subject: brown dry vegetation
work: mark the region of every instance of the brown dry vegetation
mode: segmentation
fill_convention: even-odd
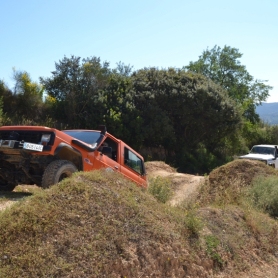
[[[97,171],[89,173],[79,173],[55,186],[47,190],[31,187],[19,186],[15,192],[0,195],[0,207],[9,202],[9,206],[0,212],[0,277],[185,277],[276,277],[277,270],[278,242],[277,221],[264,213],[256,211],[242,196],[256,175],[277,175],[273,169],[259,162],[252,161],[236,160],[211,172],[207,178],[178,173],[168,165],[162,162],[147,162],[146,166],[150,179],[158,176],[167,178],[170,182],[173,194],[170,200],[165,204],[160,203],[146,191],[135,186],[116,173]]]

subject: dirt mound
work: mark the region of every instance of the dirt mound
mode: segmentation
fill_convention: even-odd
[[[278,263],[276,254],[277,250],[277,241],[278,237],[276,232],[277,224],[266,215],[257,213],[255,214],[251,213],[249,214],[241,208],[237,206],[229,206],[229,208],[209,207],[200,208],[198,212],[206,224],[202,231],[201,242],[205,241],[207,250],[213,254],[214,262],[219,268],[224,270],[221,274],[212,276],[215,278],[232,277],[252,278],[251,277],[263,278],[267,277],[272,278],[277,277]]]
[[[278,236],[277,221],[264,214],[241,207],[234,202],[229,202],[224,194],[220,197],[228,203],[224,206],[217,206],[213,203],[198,202],[198,206],[192,208],[183,206],[171,207],[157,202],[154,197],[116,173],[94,171],[85,173],[78,173],[71,178],[63,181],[59,185],[46,190],[22,192],[13,192],[9,201],[21,198],[21,202],[0,212],[0,269],[1,277],[116,277],[205,277],[209,278],[254,277],[275,277],[278,270]],[[213,170],[208,178],[179,173],[169,165],[158,161],[146,163],[148,178],[165,177],[170,180],[175,195],[170,202],[173,206],[185,200],[192,200],[198,191],[202,197],[209,191],[213,193],[230,189],[238,194],[235,188],[248,185],[256,175],[277,175],[275,170],[257,161],[237,160]]]
[[[209,174],[209,181],[211,185],[220,185],[224,187],[228,187],[235,178],[241,180],[244,185],[250,185],[254,178],[261,175],[265,176],[272,175],[278,175],[277,171],[271,167],[267,166],[265,163],[255,160],[237,159],[214,170]]]
[[[174,168],[162,161],[150,161],[145,163],[146,171],[149,177],[150,176],[154,176],[161,172],[171,173],[175,173],[178,172]]]
[[[209,257],[202,254],[191,254],[189,243],[187,239],[187,230],[183,222],[179,220],[179,212],[174,210],[171,214],[165,211],[165,205],[157,202],[155,198],[130,182],[117,173],[101,171],[94,171],[83,173],[78,173],[70,179],[63,180],[60,184],[31,197],[4,211],[0,215],[0,269],[1,277],[109,277],[113,278],[128,277],[208,277],[213,270]]]
[[[242,195],[244,196],[246,188],[251,185],[252,181],[259,176],[268,176],[273,175],[277,176],[278,171],[260,161],[238,159],[217,168],[210,173],[209,177],[200,189],[196,200],[203,206],[197,211],[205,222],[207,226],[202,230],[204,238],[211,239],[217,238],[221,243],[216,249],[218,263],[226,262],[225,276],[230,277],[277,277],[277,247],[276,243],[278,238],[277,229],[277,222],[269,217],[269,215],[248,209],[241,202]],[[233,258],[234,253],[242,263],[238,265],[238,261]],[[240,272],[236,274],[235,269]],[[221,275],[218,277],[227,277]]]
[[[198,201],[204,205],[222,199],[223,203],[236,202],[243,192],[252,182],[255,177],[261,176],[278,175],[278,171],[269,166],[262,162],[254,160],[238,159],[219,167],[215,169],[210,173],[205,185],[201,188],[199,193],[197,197]]]
[[[206,262],[211,267],[226,269],[219,276],[215,274],[211,277],[265,277],[266,273],[274,276],[277,271],[277,259],[275,258],[276,250],[276,245],[268,244],[272,241],[277,242],[276,223],[270,224],[272,221],[265,214],[247,213],[239,206],[230,206],[230,204],[236,204],[236,200],[242,195],[242,189],[249,185],[257,175],[277,175],[277,172],[272,168],[259,161],[245,160],[235,160],[212,171],[208,178],[186,174],[177,173],[175,169],[162,162],[147,162],[148,177],[166,177],[171,180],[171,185],[174,192],[173,198],[169,201],[171,205],[177,205],[184,201],[193,201],[200,204],[201,208],[196,211],[204,225],[200,237],[200,242],[204,247],[213,259]],[[218,199],[228,205],[226,209],[211,207],[211,203]],[[241,262],[240,264],[234,259],[235,253]],[[263,259],[266,257],[273,263],[269,264]],[[261,227],[260,223],[265,223]]]

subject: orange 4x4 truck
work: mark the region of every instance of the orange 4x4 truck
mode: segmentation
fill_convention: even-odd
[[[0,191],[12,191],[19,184],[35,184],[43,188],[47,188],[56,183],[69,176],[76,171],[89,171],[104,168],[119,172],[129,179],[133,181],[138,185],[143,187],[147,187],[146,175],[143,157],[122,141],[116,138],[107,132],[105,126],[101,126],[99,130],[59,130],[52,128],[40,126],[2,126],[0,129]]]

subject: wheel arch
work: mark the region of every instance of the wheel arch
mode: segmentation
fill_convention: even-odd
[[[76,166],[79,171],[82,171],[83,169],[82,155],[80,151],[65,143],[60,143],[62,144],[59,144],[55,151],[54,155],[57,159],[62,160],[67,160],[71,162]]]

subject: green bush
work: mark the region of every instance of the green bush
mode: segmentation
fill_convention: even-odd
[[[201,218],[198,216],[195,210],[196,209],[191,209],[186,212],[185,220],[185,225],[188,230],[192,236],[199,236],[199,234],[202,229],[204,225]]]
[[[252,186],[249,191],[249,196],[250,196],[253,203],[256,207],[263,210],[268,213],[272,216],[277,217],[278,215],[278,180],[277,176],[272,176],[264,177],[260,176],[254,180],[252,184]]]
[[[158,177],[151,179],[149,182],[148,192],[152,194],[157,200],[163,203],[166,203],[170,198],[172,194],[172,191],[170,185],[171,183],[169,179],[160,177]]]
[[[213,235],[209,235],[205,237],[206,247],[206,252],[208,256],[212,259],[213,259],[214,263],[216,263],[217,266],[222,267],[223,265],[223,261],[220,254],[217,252],[217,248],[220,243],[220,241],[218,238]]]

